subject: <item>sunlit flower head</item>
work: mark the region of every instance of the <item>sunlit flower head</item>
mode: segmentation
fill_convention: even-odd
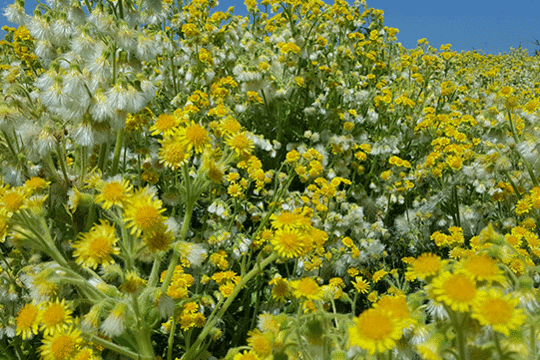
[[[119,248],[115,246],[118,240],[116,236],[116,231],[115,226],[110,224],[107,220],[101,220],[101,223],[91,228],[89,232],[81,234],[79,240],[73,244],[74,251],[73,255],[76,259],[76,263],[95,269],[99,265],[103,265],[105,266],[114,263],[112,256],[119,254]]]
[[[526,316],[523,310],[515,307],[519,304],[519,299],[513,297],[512,294],[503,295],[501,291],[491,287],[488,291],[480,291],[478,296],[479,300],[473,307],[472,317],[477,319],[483,325],[492,327],[494,331],[497,331],[508,336],[510,331],[520,328],[525,320]]]
[[[308,240],[299,230],[293,229],[285,229],[276,231],[275,235],[271,239],[271,243],[273,246],[275,251],[282,257],[286,258],[290,258],[299,257],[303,255],[308,244]]]
[[[304,298],[310,300],[317,300],[321,298],[321,294],[320,287],[314,279],[310,277],[305,277],[299,280],[291,281],[291,286],[293,289],[293,295],[298,298]]]
[[[162,145],[159,151],[159,162],[169,168],[173,170],[177,169],[186,163],[189,159],[191,155],[187,148],[177,139],[172,137],[168,137],[165,139],[159,141]]]
[[[27,304],[18,311],[16,318],[16,335],[21,335],[22,339],[25,340],[33,335],[31,334],[37,335],[38,331],[39,319],[38,319],[40,311],[38,306],[33,302]]]
[[[210,138],[207,130],[202,126],[191,121],[185,129],[183,128],[179,133],[179,137],[182,143],[189,152],[193,149],[196,154],[202,153],[207,146],[210,145]]]
[[[429,253],[425,253],[420,255],[417,259],[413,260],[411,265],[407,271],[406,274],[407,277],[412,279],[417,278],[422,280],[438,275],[440,271],[444,268],[444,266],[447,261],[443,261],[440,257],[434,254]]]
[[[365,311],[354,319],[355,325],[349,328],[349,342],[350,346],[357,346],[368,351],[370,354],[383,353],[394,348],[397,341],[402,337],[402,328],[397,320],[392,315],[385,311],[376,308],[372,308]]]
[[[40,319],[41,325],[40,329],[46,335],[52,334],[66,330],[73,321],[71,317],[72,310],[66,305],[64,299],[60,302],[57,298],[55,302],[47,302],[42,308]]]
[[[140,236],[142,232],[149,232],[157,230],[166,220],[162,215],[165,210],[162,206],[162,200],[152,198],[154,197],[143,188],[136,191],[131,200],[128,206],[126,206],[124,214],[124,219],[127,223],[127,227],[131,229],[131,233]]]
[[[128,181],[120,175],[114,177],[102,182],[98,187],[99,193],[95,196],[94,201],[97,203],[103,203],[101,206],[105,209],[109,209],[113,206],[121,207],[122,209],[128,200],[129,194],[132,188]]]
[[[43,344],[40,348],[40,355],[43,360],[71,360],[78,353],[82,339],[80,336],[81,332],[76,329],[71,328],[63,332],[56,332],[52,335],[45,336],[42,341]]]
[[[445,271],[433,280],[431,291],[436,301],[444,303],[456,312],[467,312],[477,299],[478,291],[476,287],[476,282],[472,275],[464,271],[459,271],[455,273]]]
[[[226,144],[235,152],[238,157],[244,158],[249,157],[254,148],[253,141],[248,137],[246,132],[238,132],[240,133],[233,134],[227,137]]]

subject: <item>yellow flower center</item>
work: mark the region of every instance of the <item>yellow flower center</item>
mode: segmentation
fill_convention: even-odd
[[[204,144],[207,140],[207,132],[205,128],[199,125],[192,125],[187,128],[186,131],[185,135],[188,140],[192,144],[196,147]]]
[[[319,288],[318,284],[313,279],[309,278],[303,278],[298,284],[298,291],[303,295],[308,295],[314,296],[312,295],[317,295]]]
[[[498,275],[499,271],[495,261],[486,255],[477,255],[468,259],[465,265],[466,270],[477,277],[483,279],[491,277]]]
[[[113,202],[121,200],[124,192],[122,185],[117,182],[110,182],[112,183],[108,183],[104,186],[103,193],[103,197],[108,201],[113,201]]]
[[[358,328],[358,332],[364,337],[371,340],[377,341],[381,341],[386,339],[392,334],[393,328],[393,324],[390,318],[384,314],[380,313],[376,311],[367,311],[361,315],[357,324]]]
[[[54,326],[62,323],[64,319],[65,315],[65,311],[64,307],[60,304],[53,304],[48,306],[46,310],[43,314],[42,320],[45,325],[48,326]]]
[[[296,221],[297,217],[294,213],[289,212],[285,212],[281,214],[276,216],[276,222],[282,226],[285,225],[292,225]]]
[[[96,236],[91,242],[89,246],[89,253],[96,257],[97,258],[101,258],[106,257],[109,253],[110,255],[111,251],[109,241],[106,237],[102,236]]]
[[[13,212],[14,212],[21,208],[24,202],[24,201],[23,197],[18,194],[17,192],[7,192],[3,197],[4,204],[8,211]]]
[[[158,130],[162,131],[170,129],[175,126],[175,117],[170,115],[165,114],[161,114],[155,124],[155,126]]]
[[[298,238],[295,233],[282,233],[279,239],[279,243],[283,249],[287,251],[291,251],[299,247]]]
[[[430,255],[423,255],[416,260],[413,265],[416,274],[421,275],[432,275],[437,274],[440,269],[440,258],[436,256]]]
[[[494,325],[501,324],[505,324],[509,322],[512,317],[513,312],[513,308],[508,302],[503,299],[499,298],[495,298],[493,299],[489,299],[485,301],[481,309],[482,313],[484,317],[489,323]]]
[[[287,294],[288,290],[288,285],[285,281],[281,280],[282,281],[278,281],[274,286],[272,290],[274,295],[280,297],[284,296]]]
[[[32,304],[28,304],[23,307],[18,314],[16,322],[17,322],[17,327],[24,329],[29,328],[31,328],[35,321],[38,314],[38,309],[34,306]]]
[[[154,206],[150,205],[145,205],[137,209],[135,216],[135,222],[137,226],[144,230],[154,229],[160,222],[160,214],[158,210]]]
[[[475,298],[476,292],[476,287],[474,281],[470,279],[467,275],[463,274],[455,274],[445,282],[443,287],[446,295],[452,299],[461,302],[466,302],[470,301]]]
[[[75,341],[71,336],[67,335],[60,335],[62,336],[57,336],[52,339],[51,344],[51,354],[54,360],[66,360],[71,358],[74,354],[76,350]]]

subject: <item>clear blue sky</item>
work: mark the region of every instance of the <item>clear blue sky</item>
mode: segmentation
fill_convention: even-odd
[[[438,48],[443,44],[450,43],[455,51],[481,50],[489,54],[508,53],[510,47],[518,48],[520,44],[524,48],[528,49],[531,56],[538,47],[533,44],[534,39],[540,40],[540,0],[427,0],[367,0],[368,7],[384,10],[385,25],[400,29],[397,40],[406,48],[414,48],[418,39],[427,38],[431,46]],[[235,6],[235,15],[246,15],[244,0],[221,0],[218,9],[225,10],[231,6]],[[27,0],[27,13],[31,14],[35,3],[33,0]],[[0,0],[2,10],[8,4],[13,2],[10,0]],[[0,14],[0,27],[7,24],[7,20]],[[328,3],[333,3],[333,0],[324,0]]]

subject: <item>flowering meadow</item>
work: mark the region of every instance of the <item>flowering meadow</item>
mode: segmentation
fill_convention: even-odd
[[[248,17],[215,10],[216,0],[48,0],[26,15],[23,0],[15,0],[3,13],[17,28],[5,27],[6,37],[0,43],[1,96],[0,111],[0,358],[10,360],[193,360],[498,359],[538,359],[540,352],[540,275],[540,60],[520,48],[499,56],[451,51],[450,43],[436,50],[422,38],[415,49],[404,49],[397,40],[398,29],[384,26],[383,11],[368,7],[365,1],[325,3],[319,0],[245,0]]]

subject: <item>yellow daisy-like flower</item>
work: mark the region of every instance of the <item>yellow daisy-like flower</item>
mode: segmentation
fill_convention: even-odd
[[[76,259],[76,263],[95,269],[99,264],[106,266],[115,262],[111,256],[119,254],[119,248],[115,246],[118,240],[115,234],[115,226],[110,224],[107,220],[101,220],[101,224],[93,226],[89,232],[80,235],[80,240],[73,244],[74,251],[73,255]]]
[[[233,360],[260,360],[260,359],[256,354],[251,351],[244,351],[243,353],[239,353],[234,356]]]
[[[310,225],[310,220],[306,217],[301,214],[289,211],[285,211],[279,214],[272,214],[270,218],[273,229],[285,229],[300,228],[304,228]]]
[[[10,213],[15,213],[24,206],[27,198],[27,195],[22,187],[12,188],[3,193],[0,197],[0,204]]]
[[[268,357],[272,355],[272,348],[271,335],[267,333],[267,334],[262,333],[259,329],[255,329],[255,330],[248,332],[248,336],[247,343],[252,349],[256,353],[264,358]]]
[[[374,306],[375,307],[390,313],[393,317],[401,322],[402,326],[406,326],[414,324],[415,320],[411,318],[411,316],[407,304],[406,296],[402,295],[393,296],[385,295],[384,294]]]
[[[167,251],[169,248],[171,243],[173,242],[174,238],[171,232],[167,230],[167,225],[163,224],[159,226],[158,225],[158,229],[144,234],[143,241],[146,246],[150,251],[150,252],[154,253],[158,251]]]
[[[355,276],[355,281],[352,281],[352,283],[356,290],[360,293],[367,294],[369,290],[370,287],[369,282],[362,278],[362,276],[357,276],[356,278]]]
[[[486,254],[482,253],[477,253],[461,261],[461,267],[471,274],[472,274],[476,281],[494,281],[502,283],[506,282],[506,278],[503,274],[501,270],[498,266],[497,261]]]
[[[290,293],[290,288],[287,279],[279,277],[274,277],[269,283],[269,285],[273,285],[272,291],[272,295],[273,299],[274,299],[281,302],[286,300],[285,299]]]
[[[380,309],[372,308],[365,311],[358,317],[354,319],[355,325],[349,328],[349,342],[350,346],[357,346],[366,350],[371,354],[380,353],[393,349],[397,341],[402,337],[402,328],[396,319],[389,313]]]
[[[70,360],[74,358],[79,351],[82,338],[80,337],[81,331],[72,328],[63,332],[57,332],[53,335],[45,336],[42,341],[43,345],[40,348],[40,355],[43,360]]]
[[[493,330],[502,333],[508,337],[509,331],[517,329],[522,326],[526,317],[523,310],[516,308],[520,300],[511,296],[511,294],[503,295],[501,291],[490,287],[489,291],[480,291],[478,301],[473,308],[472,317],[477,319],[483,326],[491,326]]]
[[[247,137],[246,132],[241,132],[228,136],[226,143],[230,148],[234,150],[237,156],[244,158],[250,156],[252,151],[254,147],[253,141]]]
[[[101,206],[105,209],[109,209],[113,206],[121,207],[122,209],[128,200],[130,191],[131,191],[132,187],[126,179],[123,179],[121,175],[118,175],[106,181],[105,181],[98,186],[99,194],[95,197],[94,201],[97,203],[103,203]]]
[[[191,121],[191,123],[184,129],[179,132],[182,144],[186,147],[187,151],[194,150],[198,154],[202,153],[206,147],[210,144],[210,139],[208,131],[202,126]]]
[[[158,230],[161,224],[164,223],[165,219],[162,214],[165,210],[162,206],[162,201],[158,199],[154,199],[148,188],[144,188],[137,191],[132,198],[132,200],[126,208],[124,214],[124,219],[127,223],[127,227],[131,229],[131,234],[136,234],[136,236],[140,236],[143,231],[148,232]]]
[[[158,154],[159,162],[172,170],[176,170],[184,164],[189,160],[191,154],[188,152],[186,147],[175,138],[167,137],[166,139],[158,141],[162,144]]]
[[[453,274],[447,271],[445,271],[433,280],[431,292],[435,300],[443,303],[450,307],[453,310],[459,312],[467,312],[477,299],[478,291],[476,287],[476,282],[471,274],[464,271],[459,271]]]
[[[43,189],[48,187],[51,183],[40,177],[32,177],[26,181],[24,185],[25,188],[31,192],[32,192]]]
[[[161,114],[158,118],[153,126],[148,129],[151,131],[151,135],[155,135],[162,134],[165,136],[170,135],[175,127],[179,125],[180,119],[174,115],[166,114]]]
[[[98,360],[101,359],[94,354],[92,349],[88,348],[84,348],[72,359],[75,360]]]
[[[271,244],[273,245],[274,249],[281,257],[288,258],[300,257],[304,254],[306,246],[306,240],[302,234],[298,230],[294,229],[279,229],[271,239]]]
[[[430,253],[424,253],[416,259],[412,261],[411,265],[406,273],[406,278],[413,279],[417,278],[422,280],[438,275],[440,271],[444,268],[446,261],[442,261],[440,257],[434,254]]]
[[[19,310],[17,314],[16,321],[16,335],[21,335],[22,339],[24,340],[31,337],[33,333],[36,336],[38,332],[39,318],[39,309],[34,302],[27,304]]]
[[[73,319],[71,317],[72,310],[65,304],[65,298],[60,302],[57,298],[55,302],[49,302],[45,304],[41,313],[40,320],[41,324],[40,331],[44,331],[44,335],[52,335],[57,332],[61,332],[68,328],[69,324],[73,323]]]
[[[304,277],[303,279],[291,281],[291,286],[293,289],[293,295],[298,298],[302,297],[311,300],[317,300],[321,298],[320,289],[319,285],[313,278],[309,277]]]

